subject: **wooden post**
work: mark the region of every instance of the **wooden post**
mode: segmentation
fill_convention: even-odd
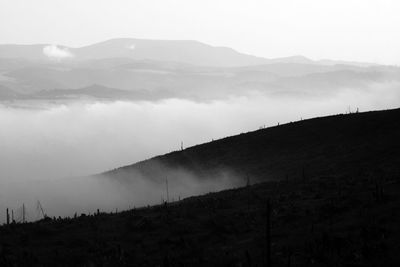
[[[6,220],[8,226],[10,222],[9,210],[7,207],[6,212]]]

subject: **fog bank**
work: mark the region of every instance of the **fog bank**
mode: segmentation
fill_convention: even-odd
[[[16,209],[25,203],[34,210],[37,199],[49,211],[49,215],[70,215],[77,211],[90,211],[98,208],[110,210],[149,203],[159,203],[165,185],[155,185],[144,177],[137,177],[136,184],[129,187],[103,179],[85,178],[73,178],[101,172],[175,150],[179,150],[182,142],[187,147],[227,136],[255,130],[262,126],[266,127],[307,118],[354,111],[358,108],[360,112],[370,110],[392,108],[398,107],[400,92],[398,83],[387,83],[362,89],[343,89],[326,97],[297,94],[284,94],[277,96],[268,96],[257,94],[207,102],[195,102],[178,99],[170,99],[157,102],[137,102],[119,101],[113,102],[81,101],[58,103],[31,102],[27,103],[4,103],[0,105],[0,222],[4,218],[3,214],[5,207],[12,207]],[[200,184],[195,177],[181,173],[177,179],[181,185],[174,197],[203,193],[213,189],[217,190],[235,185],[236,181],[228,180],[235,174],[222,174],[212,183]]]

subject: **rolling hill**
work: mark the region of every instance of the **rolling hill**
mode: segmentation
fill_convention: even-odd
[[[400,109],[347,114],[342,114],[326,117],[304,120],[259,130],[222,139],[176,151],[131,165],[123,167],[104,173],[107,177],[127,183],[134,181],[135,174],[143,176],[154,181],[163,182],[166,175],[172,179],[179,173],[183,171],[200,179],[212,179],[224,172],[240,178],[244,181],[249,177],[255,182],[288,179],[304,179],[308,177],[315,177],[358,172],[377,173],[384,171],[399,171],[400,161]]]

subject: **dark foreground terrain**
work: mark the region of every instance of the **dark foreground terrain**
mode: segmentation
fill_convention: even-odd
[[[268,243],[270,244],[272,266],[400,266],[400,176],[382,173],[371,174],[360,173],[351,176],[333,177],[306,177],[304,181],[293,181],[269,182],[186,199],[179,202],[127,211],[115,214],[99,214],[68,219],[47,219],[34,223],[9,225],[0,228],[0,266],[264,266]],[[266,239],[267,219],[266,215],[268,198],[270,199],[270,239]]]
[[[273,151],[282,156],[282,163],[272,169],[271,174],[280,174],[281,179],[248,185],[244,178],[243,187],[186,199],[157,206],[138,208],[113,214],[98,213],[93,215],[79,215],[74,218],[44,219],[34,223],[3,225],[0,229],[0,266],[350,266],[400,266],[400,188],[399,145],[399,110],[344,115],[306,121],[263,130],[210,143],[210,151],[214,151],[213,145],[224,152],[234,148],[223,142],[239,142],[244,150],[231,156],[233,161],[242,158],[253,177],[258,173],[256,166],[263,170],[264,157],[256,161],[250,149],[246,150],[246,142],[252,147],[254,138],[267,134],[272,148],[268,150],[272,161],[279,162]],[[207,151],[207,144],[162,157],[176,163],[180,157],[198,155],[193,150]],[[293,125],[298,125],[292,144],[272,143],[280,136],[287,141]],[[336,122],[339,135],[332,134],[324,136],[324,127]],[[317,132],[304,133],[301,129],[314,122]],[[309,137],[309,143],[296,144],[296,140],[303,140]],[[213,159],[224,158],[212,152]],[[306,166],[308,157],[312,163]],[[199,160],[200,164],[212,164]],[[296,157],[301,157],[302,161],[297,162]],[[255,151],[259,155],[265,152]]]

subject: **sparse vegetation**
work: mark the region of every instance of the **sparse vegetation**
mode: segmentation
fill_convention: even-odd
[[[109,214],[98,212],[92,215],[80,215],[75,218],[43,219],[34,223],[4,225],[0,229],[1,244],[0,255],[1,266],[56,266],[60,264],[64,266],[163,266],[234,266],[238,264],[244,266],[398,266],[400,259],[398,253],[400,232],[397,226],[400,220],[400,184],[399,173],[389,173],[388,178],[382,184],[389,185],[385,191],[385,202],[378,202],[370,196],[376,192],[368,176],[362,175],[353,176],[313,177],[305,183],[300,179],[288,182],[284,180],[251,185],[251,201],[248,202],[248,186],[181,200],[157,206],[138,208],[118,213]]]

